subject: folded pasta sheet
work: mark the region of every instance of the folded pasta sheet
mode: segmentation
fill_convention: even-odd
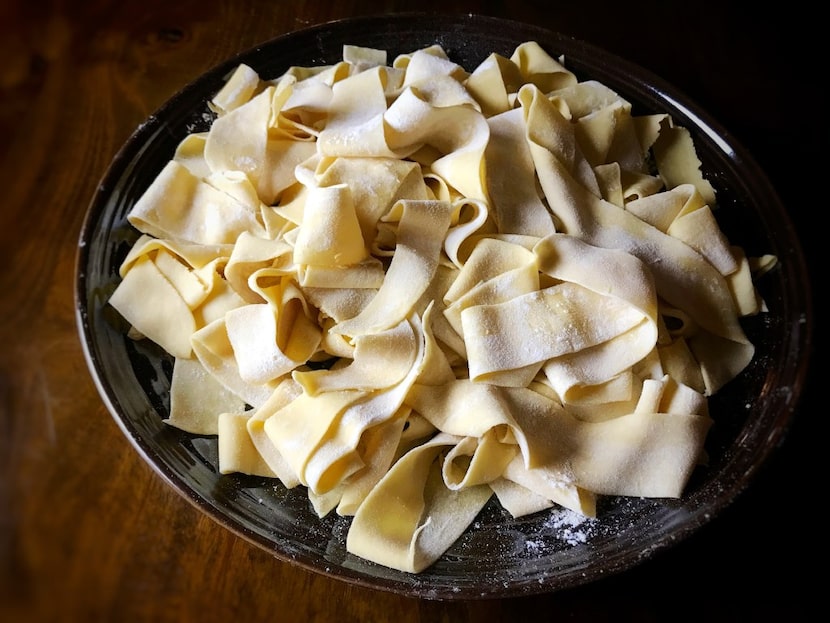
[[[278,479],[286,488],[305,487],[316,513],[353,516],[346,544],[350,553],[413,574],[428,568],[450,547],[491,499],[516,516],[560,506],[593,518],[598,495],[680,497],[700,461],[711,420],[706,400],[746,367],[754,355],[739,318],[764,311],[750,266],[769,266],[730,244],[714,219],[715,191],[703,175],[690,135],[665,113],[634,116],[631,104],[604,84],[579,78],[533,41],[518,46],[509,58],[494,53],[476,68],[463,69],[438,44],[390,59],[385,51],[346,45],[342,61],[329,66],[292,68],[273,80],[242,64],[209,104],[217,117],[208,131],[187,136],[127,217],[142,235],[121,266],[121,280],[109,301],[132,326],[131,336],[153,340],[175,358],[169,424],[192,433],[218,436],[219,469]]]

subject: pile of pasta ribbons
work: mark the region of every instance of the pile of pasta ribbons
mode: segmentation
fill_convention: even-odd
[[[746,367],[755,350],[739,324],[740,317],[765,311],[753,281],[775,258],[750,258],[727,240],[714,218],[715,192],[703,175],[690,134],[667,114],[634,115],[631,104],[599,81],[581,80],[533,40],[519,45],[509,58],[493,53],[471,72],[452,61],[438,44],[387,60],[387,51],[344,45],[341,62],[317,67],[291,67],[280,78],[265,80],[243,63],[209,103],[216,116],[208,130],[189,133],[127,216],[141,235],[124,260],[110,303],[131,326],[130,337],[152,340],[174,358],[168,424],[194,434],[218,436],[219,470],[277,478],[286,488],[305,486],[316,514],[352,516],[346,543],[349,553],[412,574],[428,568],[458,539],[493,495],[514,518],[558,506],[595,518],[597,496],[680,497],[694,468],[705,460],[704,442],[712,422],[706,399]]]

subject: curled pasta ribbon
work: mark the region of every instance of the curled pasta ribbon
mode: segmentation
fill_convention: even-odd
[[[346,78],[335,83],[332,88],[332,99],[328,107],[326,123],[317,140],[317,148],[320,154],[329,157],[375,157],[398,158],[407,156],[416,147],[404,146],[399,153],[386,144],[384,117],[388,107],[386,89],[390,74],[384,67],[376,67],[371,69],[353,74]]]
[[[248,231],[263,235],[264,228],[260,220],[261,201],[253,198],[249,193],[234,193],[234,184],[246,184],[245,178],[235,178],[235,173],[228,174],[230,178],[220,175],[204,180],[197,178],[183,165],[171,160],[134,205],[128,216],[129,222],[142,232],[158,238],[184,241],[209,245],[222,244],[233,244],[241,232]]]
[[[314,395],[324,392],[350,389],[373,390],[391,386],[401,381],[412,368],[417,352],[416,341],[418,337],[409,322],[402,322],[394,327],[379,333],[363,335],[355,338],[355,345],[350,362],[343,367],[332,369],[297,371],[293,376],[307,394]]]
[[[511,56],[511,60],[516,66],[522,78],[522,83],[528,83],[533,84],[543,91],[551,91],[571,85],[577,82],[575,75],[557,60],[553,58],[536,41],[527,41],[517,46]]]
[[[563,505],[582,500],[567,495],[572,484],[589,492],[609,494],[612,490],[624,489],[627,495],[651,497],[678,497],[683,489],[676,484],[685,480],[700,460],[705,436],[711,424],[703,397],[692,389],[676,384],[666,376],[660,380],[646,380],[634,410],[624,415],[599,422],[587,422],[577,419],[556,401],[528,388],[501,388],[477,384],[467,380],[457,380],[438,387],[415,386],[408,399],[414,410],[423,415],[439,430],[454,436],[481,438],[486,431],[503,429],[500,439],[504,442],[512,441],[517,447],[521,466],[512,461],[503,476]],[[556,483],[556,488],[531,485],[537,473],[546,475],[540,482]],[[590,509],[580,506],[573,509],[583,513]],[[519,475],[522,469],[531,473],[527,476]],[[672,447],[672,452],[664,453],[665,447]]]
[[[374,242],[379,221],[387,214],[398,200],[426,200],[432,198],[428,192],[423,173],[419,165],[415,162],[394,158],[372,157],[340,157],[323,159],[317,163],[309,186],[329,187],[343,184],[348,186],[363,241],[370,247]]]
[[[251,405],[258,406],[266,402],[276,383],[299,365],[304,364],[316,350],[321,338],[320,328],[309,316],[309,311],[303,298],[297,289],[285,283],[280,298],[268,303],[250,304],[236,308],[192,334],[191,343],[195,355],[220,383]]]
[[[389,144],[399,151],[404,151],[411,146],[416,146],[420,149],[427,146],[435,150],[438,156],[430,161],[430,169],[461,194],[472,199],[484,199],[486,195],[483,177],[484,168],[483,159],[489,136],[489,128],[486,120],[479,111],[463,105],[438,107],[423,99],[420,93],[413,89],[406,89],[385,114]]]
[[[695,187],[687,183],[654,195],[628,202],[625,208],[644,221],[653,225],[662,231],[683,241],[702,255],[725,276],[735,272],[739,267],[728,241],[717,223],[711,210]]]
[[[658,309],[656,292],[650,272],[645,264],[632,255],[617,250],[595,247],[565,234],[556,234],[542,240],[534,249],[540,272],[565,282],[552,288],[562,288],[564,284],[578,284],[585,290],[573,289],[579,296],[592,293],[581,300],[583,305],[593,306],[593,313],[568,306],[566,313],[576,313],[578,318],[592,317],[604,326],[591,327],[570,321],[561,334],[568,337],[570,350],[553,356],[545,362],[544,371],[548,380],[564,402],[571,402],[572,389],[607,383],[642,361],[655,348],[658,337]]]
[[[228,312],[225,317],[225,327],[240,377],[246,382],[257,385],[265,384],[286,374],[308,361],[316,350],[320,337],[319,327],[306,316],[297,298],[291,299],[276,313],[270,305],[264,303],[247,305]]]
[[[214,378],[249,405],[256,407],[266,402],[275,388],[274,383],[258,384],[246,382],[242,377],[236,363],[234,352],[226,331],[224,317],[215,320],[192,334],[190,340],[194,354],[202,365]]]
[[[414,573],[422,571],[436,561],[463,532],[492,496],[492,490],[485,484],[453,490],[446,486],[442,477],[441,453],[458,442],[458,438],[445,434],[439,434],[409,452],[399,459],[372,490],[355,513],[346,541],[348,551],[392,568]]]
[[[365,259],[368,253],[366,249],[349,187],[345,183],[332,186],[312,188],[306,199],[303,212],[303,220],[297,237],[294,242],[294,260],[295,264],[328,267],[339,267],[355,265]]]
[[[461,313],[467,308],[478,305],[497,304],[518,296],[537,291],[539,287],[539,277],[534,254],[521,245],[498,239],[482,238],[475,245],[467,260],[452,282],[443,297],[446,306],[443,312],[444,318],[461,341],[458,351],[463,354],[465,360],[469,359]],[[504,384],[525,385],[538,371],[538,366],[534,369],[519,370],[512,369],[508,372],[515,377],[510,381],[506,374],[501,374],[500,381]]]
[[[227,444],[219,447],[220,469],[222,473],[234,473],[238,464],[265,464],[270,472],[274,474],[286,488],[294,488],[300,484],[299,477],[271,439],[265,430],[265,422],[276,412],[291,402],[302,393],[302,389],[289,375],[279,381],[266,401],[256,408],[245,413],[247,433],[251,444],[235,445]],[[252,451],[256,456],[248,456]]]
[[[442,201],[417,201],[401,200],[395,204],[386,219],[398,221],[398,236],[395,254],[387,271],[383,284],[374,297],[357,316],[339,323],[333,328],[333,332],[344,335],[355,336],[384,330],[402,321],[429,285],[437,268],[444,237],[449,227],[452,210],[450,205]]]
[[[260,303],[265,301],[257,280],[266,276],[293,275],[293,247],[283,240],[273,240],[259,237],[244,231],[237,239],[224,270],[224,277],[234,290],[248,303]],[[283,270],[272,270],[282,268]]]
[[[245,102],[220,116],[213,122],[207,136],[204,151],[205,161],[212,172],[240,171],[246,174],[259,196],[265,196],[272,200],[273,194],[268,187],[268,127],[272,112],[271,106],[275,88],[268,87]]]
[[[219,272],[231,254],[231,247],[226,245],[199,245],[176,241],[162,241],[144,234],[136,243],[120,266],[122,280],[109,301],[132,326],[135,331],[158,344],[174,357],[189,358],[192,353],[189,336],[226,311],[241,305],[245,302],[221,279]],[[154,291],[154,297],[144,296],[148,291]]]
[[[489,196],[497,228],[501,232],[542,237],[555,233],[556,229],[552,214],[536,190],[536,182],[531,153],[525,137],[525,127],[521,109],[511,109],[488,119],[490,138],[485,153],[485,163]]]
[[[316,373],[295,373],[295,378],[304,388],[304,392],[265,422],[265,430],[280,452],[291,464],[301,481],[317,493],[325,492],[337,486],[365,464],[357,451],[362,434],[369,428],[383,423],[397,414],[406,395],[421,369],[424,353],[424,337],[417,317],[410,321],[403,321],[398,329],[381,338],[368,338],[366,348],[359,351],[360,358],[342,370]],[[365,354],[384,346],[392,348],[386,355],[390,367],[382,374],[371,379],[366,376],[375,362],[365,360]],[[343,381],[348,378],[359,379],[359,385],[341,389]],[[308,413],[315,413],[313,426],[309,426]]]

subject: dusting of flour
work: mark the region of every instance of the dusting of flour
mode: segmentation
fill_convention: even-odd
[[[571,546],[575,546],[587,542],[596,520],[585,516],[569,509],[564,508],[552,510],[541,525],[537,537],[554,538]],[[525,542],[525,550],[531,554],[541,554],[545,549],[544,539],[529,538]]]
[[[586,542],[589,534],[590,528],[594,520],[572,510],[563,508],[552,511],[544,523],[544,527],[554,530],[561,540],[573,545]]]

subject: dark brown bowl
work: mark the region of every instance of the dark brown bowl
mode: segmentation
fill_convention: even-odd
[[[577,586],[629,569],[687,537],[714,518],[748,486],[761,465],[784,439],[805,381],[812,328],[810,287],[802,251],[787,213],[765,175],[742,146],[683,93],[647,71],[584,42],[526,24],[470,15],[454,17],[411,14],[356,18],[333,22],[284,35],[226,61],[181,90],[138,128],[115,157],[91,203],[80,237],[76,289],[77,321],[90,372],[106,405],[133,446],[172,487],[218,523],[281,559],[349,583],[430,599],[471,599],[536,594]],[[347,554],[344,540],[351,520],[334,514],[319,520],[302,488],[288,490],[271,480],[218,473],[216,438],[187,435],[161,422],[168,414],[171,359],[151,343],[128,340],[123,320],[106,304],[119,279],[118,266],[139,234],[126,222],[127,212],[175,151],[176,144],[189,132],[207,128],[207,100],[220,88],[229,72],[242,61],[267,78],[277,77],[291,65],[309,66],[339,61],[344,43],[387,49],[391,58],[438,42],[453,60],[471,70],[493,51],[509,56],[520,42],[535,40],[582,78],[598,79],[627,98],[639,113],[666,112],[692,132],[706,174],[718,192],[716,215],[730,240],[752,255],[774,253],[781,262],[757,284],[770,312],[745,319],[744,328],[757,347],[757,356],[745,371],[710,400],[715,423],[707,442],[710,464],[696,472],[680,500],[604,498],[599,505],[599,519],[576,527],[560,524],[554,511],[513,520],[495,501],[435,565],[418,575],[405,574]]]

